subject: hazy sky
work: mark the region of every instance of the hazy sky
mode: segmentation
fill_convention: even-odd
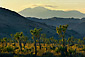
[[[77,10],[83,12],[81,13],[85,13],[85,0],[0,0],[0,6],[3,7],[10,9],[14,11],[17,11],[18,12],[26,8],[32,7],[32,8],[37,6],[41,6],[54,10],[66,10],[64,11],[69,10]]]

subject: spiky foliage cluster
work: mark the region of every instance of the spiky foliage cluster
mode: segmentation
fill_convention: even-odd
[[[24,36],[23,32],[17,32],[17,33],[13,35],[12,33],[11,36],[12,36],[15,41],[17,41],[20,47],[21,52],[22,50],[22,44],[20,43],[24,43],[24,47],[25,45],[27,40],[27,36]],[[13,36],[14,36],[15,37],[13,37]]]
[[[57,34],[58,34],[60,38],[61,36],[63,43],[63,48],[65,45],[65,41],[64,40],[66,31],[68,27],[68,25],[61,25],[58,27],[56,27]]]

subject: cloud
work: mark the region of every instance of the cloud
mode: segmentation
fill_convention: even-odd
[[[49,5],[44,5],[44,7],[56,8],[57,8],[57,6]]]
[[[59,6],[47,5],[31,5],[34,7],[40,6],[45,7],[56,8]]]

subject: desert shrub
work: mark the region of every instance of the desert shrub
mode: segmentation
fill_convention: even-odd
[[[50,49],[55,50],[56,47],[54,46],[52,47],[50,47]]]
[[[19,49],[19,47],[15,47],[15,51],[17,49]]]
[[[57,47],[53,46],[53,50],[55,50],[55,48]]]
[[[26,49],[27,52],[29,49]]]
[[[31,51],[31,49],[27,49],[30,51]]]
[[[77,43],[76,47],[80,46],[78,45]]]
[[[64,52],[67,53],[67,47],[58,47],[58,49],[56,51],[57,53],[62,52],[60,53]]]
[[[24,52],[28,52],[28,49],[25,49]]]
[[[9,46],[5,49],[9,52],[11,52],[15,50],[10,46]]]
[[[26,49],[24,45],[22,48]]]
[[[65,48],[61,47],[57,48],[61,51],[65,51]]]
[[[61,51],[58,49],[55,51],[58,53]]]
[[[0,53],[2,51],[3,47],[0,47]]]
[[[68,53],[69,51],[69,54],[75,54],[76,51],[72,49],[69,49]]]
[[[83,46],[79,45],[78,48],[83,48]]]
[[[11,52],[15,50],[10,46],[3,48],[3,52],[7,52],[5,51],[10,52]]]
[[[34,49],[34,47],[31,47],[31,49]]]
[[[78,44],[77,46],[76,44],[76,47],[81,48],[83,48],[83,46]]]
[[[42,46],[41,48],[43,48]]]
[[[58,53],[65,50],[64,49],[63,47],[57,47],[59,48],[55,51]]]
[[[29,51],[27,50],[29,49],[25,49],[21,51],[24,52],[24,53]]]
[[[0,50],[4,48],[2,47],[0,47]]]
[[[25,52],[25,50],[22,50],[22,52]]]
[[[15,43],[11,44],[14,46],[15,46]]]
[[[2,51],[5,52],[7,51],[6,46],[5,49],[4,47]]]
[[[70,46],[73,46],[75,44],[70,44]]]
[[[17,51],[20,52],[22,50],[20,49]]]
[[[82,51],[85,51],[85,48],[83,48]]]

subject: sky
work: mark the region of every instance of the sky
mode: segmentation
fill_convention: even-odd
[[[62,10],[66,11],[73,10],[77,10],[83,13],[85,13],[85,0],[0,0],[0,7],[3,7],[14,11],[18,12],[26,8],[31,8],[35,7],[40,6],[53,10]]]

